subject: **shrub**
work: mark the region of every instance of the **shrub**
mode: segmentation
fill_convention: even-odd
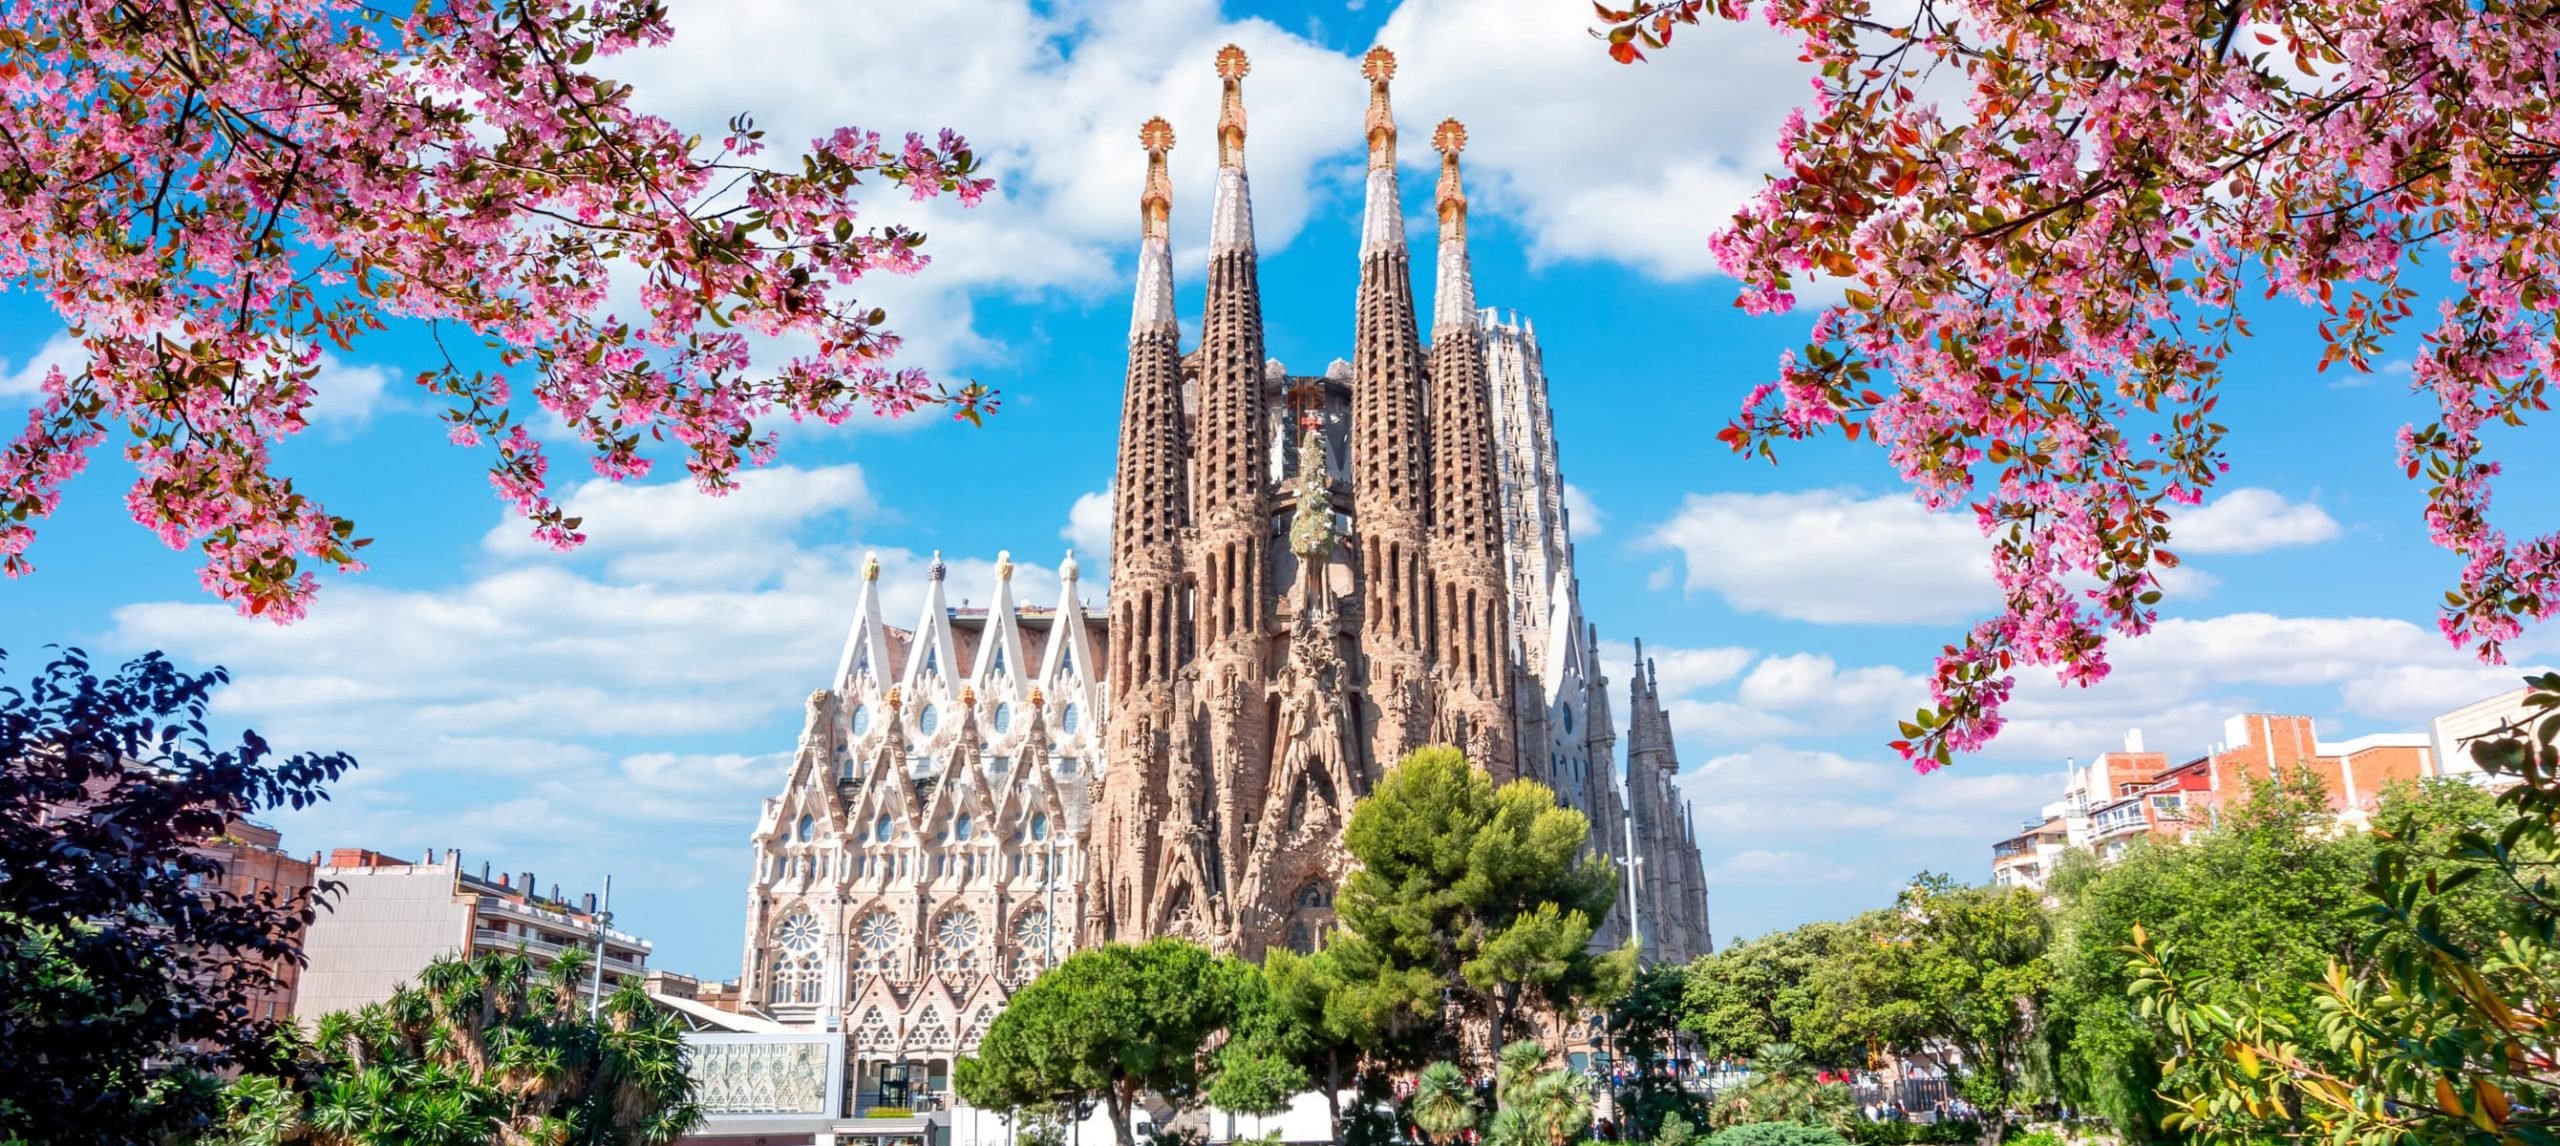
[[[1849,1146],[1848,1141],[1831,1129],[1786,1122],[1762,1122],[1736,1125],[1715,1133],[1707,1141],[1707,1146]]]
[[[2038,1130],[2016,1134],[2007,1139],[2006,1146],[2064,1146],[2064,1142],[2060,1135],[2051,1130]]]
[[[1980,1123],[1969,1120],[1944,1120],[1935,1122],[1887,1121],[1859,1121],[1850,1125],[1846,1132],[1850,1141],[1858,1146],[1969,1146],[1981,1139]]]

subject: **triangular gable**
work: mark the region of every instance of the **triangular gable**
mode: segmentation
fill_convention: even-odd
[[[890,651],[876,585],[881,566],[876,554],[865,554],[855,612],[831,685],[855,695],[865,695],[874,690],[868,683],[893,679]]]
[[[1053,616],[1048,643],[1042,654],[1039,676],[1049,707],[1048,726],[1058,730],[1061,742],[1083,738],[1087,743],[1098,744],[1095,734],[1099,677],[1102,667],[1096,660],[1079,594],[1078,566],[1071,550],[1060,566],[1061,591],[1059,604]],[[1076,727],[1069,729],[1060,723],[1069,704],[1079,707]]]
[[[1011,583],[1013,568],[1009,552],[999,552],[995,591],[970,677],[980,696],[999,701],[1020,701],[1026,694],[1033,669],[1028,661]],[[1001,735],[1014,729],[988,729]]]
[[[960,677],[944,586],[946,568],[938,550],[932,558],[922,615],[916,627],[902,680],[907,690],[910,709],[956,693]]]

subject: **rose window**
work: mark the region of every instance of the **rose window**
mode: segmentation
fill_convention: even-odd
[[[896,920],[888,911],[875,909],[863,916],[857,924],[855,932],[857,942],[856,967],[858,972],[893,975],[899,972],[899,948],[903,931]]]
[[[947,914],[938,922],[935,931],[934,971],[947,974],[968,974],[977,971],[977,949],[980,933],[978,921],[974,914],[961,909]]]
[[[820,925],[812,915],[805,911],[799,911],[786,918],[777,931],[777,940],[784,949],[795,955],[805,955],[815,950],[820,942]]]
[[[1012,950],[1010,964],[1011,976],[1018,981],[1033,978],[1045,967],[1049,952],[1049,927],[1045,911],[1034,909],[1017,915],[1011,928]]]

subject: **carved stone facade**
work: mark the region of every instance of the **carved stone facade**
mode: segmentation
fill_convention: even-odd
[[[745,1000],[788,1024],[850,1032],[860,1060],[946,1062],[986,1029],[1010,992],[1071,949],[1083,904],[1084,845],[1092,790],[1105,765],[1101,666],[1109,652],[1101,623],[1083,614],[1073,558],[1062,567],[1063,592],[1054,610],[1020,606],[1013,598],[1010,560],[999,559],[991,606],[975,611],[949,607],[937,556],[919,622],[903,631],[883,623],[874,561],[866,562],[854,622],[830,687],[814,692],[783,795],[766,801],[754,834],[743,988]]]
[[[1526,323],[1498,323],[1476,307],[1466,247],[1460,124],[1436,129],[1438,245],[1429,346],[1421,340],[1397,177],[1389,52],[1367,56],[1369,158],[1353,358],[1308,377],[1266,358],[1245,154],[1244,53],[1220,52],[1219,160],[1199,347],[1184,354],[1173,292],[1168,124],[1153,119],[1139,133],[1148,162],[1114,501],[1113,565],[1107,609],[1085,617],[1070,556],[1061,603],[1045,612],[1015,605],[1004,561],[990,608],[972,613],[946,606],[938,561],[915,629],[885,627],[870,565],[835,680],[815,695],[788,785],[759,821],[747,940],[747,997],[783,1020],[850,1031],[860,1060],[947,1060],[973,1046],[1011,989],[1075,945],[1177,934],[1244,955],[1321,944],[1349,860],[1339,843],[1352,806],[1401,754],[1428,743],[1455,743],[1496,776],[1539,779],[1593,819],[1593,850],[1619,856],[1632,832],[1639,893],[1608,920],[1599,942],[1623,942],[1633,906],[1650,961],[1679,961],[1707,949],[1706,891],[1661,707],[1639,681],[1630,725],[1631,787],[1617,782],[1615,724],[1595,633],[1580,614],[1545,379]]]

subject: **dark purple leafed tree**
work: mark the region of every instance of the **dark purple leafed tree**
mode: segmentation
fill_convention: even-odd
[[[281,965],[300,962],[300,939],[317,906],[311,892],[246,896],[222,889],[219,863],[199,848],[235,822],[267,809],[310,806],[355,763],[343,754],[278,759],[255,733],[218,747],[204,723],[208,700],[227,673],[186,674],[153,652],[101,677],[75,648],[24,680],[11,678],[0,652],[0,1081],[0,1141],[131,1142],[182,1139],[212,1114],[217,1072],[267,1065],[275,1022],[252,1016],[250,1002],[277,984]]]

